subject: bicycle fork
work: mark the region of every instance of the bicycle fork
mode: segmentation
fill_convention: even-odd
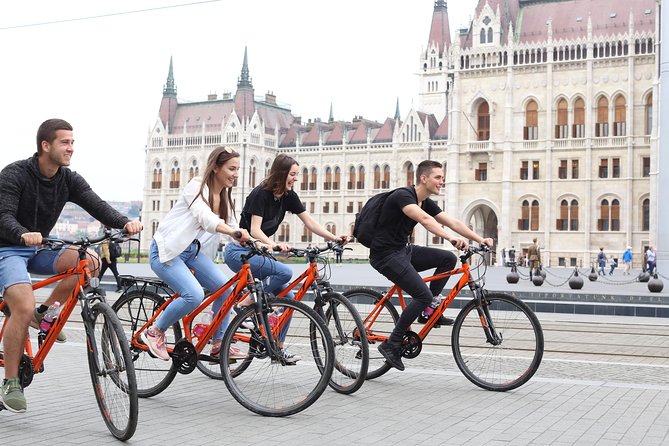
[[[473,288],[476,298],[476,309],[488,343],[492,345],[497,346],[501,344],[503,340],[502,334],[497,330],[490,314],[489,307],[489,303],[486,298],[484,290],[477,285]]]

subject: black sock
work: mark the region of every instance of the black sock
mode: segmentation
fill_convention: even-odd
[[[42,304],[37,308],[37,312],[40,313],[45,313],[47,311],[49,307],[43,304]]]

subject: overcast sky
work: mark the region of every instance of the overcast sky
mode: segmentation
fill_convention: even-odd
[[[427,44],[434,0],[311,0],[257,1],[119,0],[112,2],[68,0],[23,0],[19,2],[4,2],[0,8],[0,123],[4,137],[0,154],[0,166],[31,156],[36,151],[35,134],[40,122],[56,116],[67,120],[74,126],[76,143],[71,168],[81,173],[102,197],[109,200],[141,200],[143,187],[144,151],[149,128],[156,119],[171,55],[174,61],[174,75],[180,101],[204,101],[209,93],[234,92],[243,60],[244,46],[248,46],[249,68],[257,97],[270,91],[304,121],[311,118],[327,119],[332,102],[335,119],[350,121],[356,114],[379,121],[394,115],[397,97],[403,116],[417,100],[419,56]],[[451,31],[468,24],[478,0],[448,0]]]

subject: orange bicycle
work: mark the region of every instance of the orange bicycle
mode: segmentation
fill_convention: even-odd
[[[132,437],[136,429],[138,417],[138,397],[134,366],[128,343],[120,322],[111,307],[107,304],[104,296],[97,288],[100,279],[92,278],[88,267],[87,248],[108,239],[123,242],[123,236],[119,234],[112,235],[108,229],[101,237],[74,241],[54,239],[44,239],[44,249],[58,250],[69,244],[78,251],[79,259],[77,266],[66,271],[36,283],[32,286],[34,290],[42,288],[71,276],[78,276],[78,281],[62,306],[60,313],[47,332],[40,331],[37,338],[38,346],[35,353],[29,336],[25,343],[25,352],[20,362],[19,373],[21,383],[24,388],[30,385],[35,374],[45,372],[44,362],[56,339],[78,303],[81,307],[81,315],[85,331],[88,362],[96,400],[105,423],[113,436],[121,440],[126,440]],[[6,303],[0,296],[0,342],[8,319],[11,315]],[[4,365],[4,357],[0,350],[0,365]]]
[[[153,357],[140,339],[141,332],[147,329],[173,300],[180,297],[176,293],[165,297],[146,288],[160,289],[163,284],[155,281],[135,286],[116,301],[113,306],[128,335],[139,382],[138,391],[140,397],[154,396],[166,389],[178,373],[188,374],[198,368],[209,376],[222,378],[234,398],[247,409],[265,416],[287,416],[304,410],[316,401],[326,388],[334,367],[334,349],[329,331],[319,315],[301,302],[273,297],[263,292],[260,282],[253,278],[248,259],[256,255],[268,256],[272,254],[250,241],[251,252],[243,258],[243,267],[228,282],[205,298],[201,304],[165,333],[171,361],[167,362]],[[219,358],[211,355],[211,340],[216,330],[236,304],[246,300],[250,295],[253,304],[236,309],[238,313],[231,322],[222,341]],[[210,323],[197,322],[209,309],[213,302],[230,289],[230,294],[218,312],[212,315]],[[284,352],[288,349],[300,359],[296,362],[288,361]],[[230,358],[230,350],[233,346],[243,352]],[[213,362],[221,372],[216,373],[208,368]]]
[[[330,275],[328,259],[320,254],[340,246],[330,242],[324,248],[314,247],[303,249],[293,248],[289,253],[296,257],[305,257],[310,261],[305,271],[276,296],[282,298],[301,284],[300,288],[295,293],[294,299],[303,302],[309,293],[313,293],[313,308],[325,322],[333,339],[335,352],[334,370],[329,382],[330,387],[339,393],[351,394],[358,390],[365,381],[369,358],[369,349],[362,320],[356,309],[342,294],[334,292],[327,279]],[[199,361],[198,368],[209,377],[216,379],[222,379],[220,368],[204,361]],[[202,310],[193,322],[200,326],[208,323],[207,313]],[[320,271],[326,271],[323,275]]]
[[[422,350],[423,342],[446,309],[454,303],[457,295],[467,286],[474,298],[465,303],[455,319],[451,336],[451,346],[454,359],[462,373],[474,384],[487,390],[504,391],[516,388],[527,382],[536,372],[541,362],[544,349],[543,331],[535,314],[525,303],[508,294],[491,292],[483,289],[486,263],[483,255],[490,249],[483,245],[479,247],[470,246],[460,257],[462,267],[425,278],[425,282],[462,274],[459,280],[429,318],[419,333],[408,330],[403,339],[403,358],[416,358]],[[350,290],[344,293],[365,317],[364,321],[370,343],[382,342],[388,338],[399,318],[398,312],[391,300],[396,295],[401,309],[406,307],[403,291],[394,284],[385,295],[366,288]],[[370,359],[370,368],[367,375],[368,379],[379,377],[391,368],[380,353],[375,353]],[[481,260],[474,269],[484,268],[478,279],[473,278],[469,260],[476,254]]]

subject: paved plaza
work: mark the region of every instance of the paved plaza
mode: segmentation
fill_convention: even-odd
[[[304,412],[285,418],[265,418],[247,411],[230,396],[223,382],[209,379],[195,370],[191,375],[179,375],[167,390],[158,396],[140,400],[140,416],[137,432],[127,444],[146,445],[196,444],[233,444],[324,445],[333,444],[394,445],[433,444],[478,445],[669,445],[669,329],[665,318],[615,317],[539,313],[545,334],[545,355],[537,375],[519,389],[504,393],[489,392],[474,386],[459,372],[449,351],[440,346],[450,334],[450,328],[440,328],[427,339],[434,345],[426,345],[420,357],[405,361],[407,368],[404,372],[392,370],[380,378],[366,382],[356,394],[346,396],[327,389],[321,398]],[[65,327],[70,339],[66,344],[56,344],[46,361],[46,373],[37,376],[26,392],[30,409],[24,415],[0,411],[0,429],[3,444],[20,445],[51,444],[117,444],[103,423],[94,398],[89,376],[81,326],[74,323]]]

